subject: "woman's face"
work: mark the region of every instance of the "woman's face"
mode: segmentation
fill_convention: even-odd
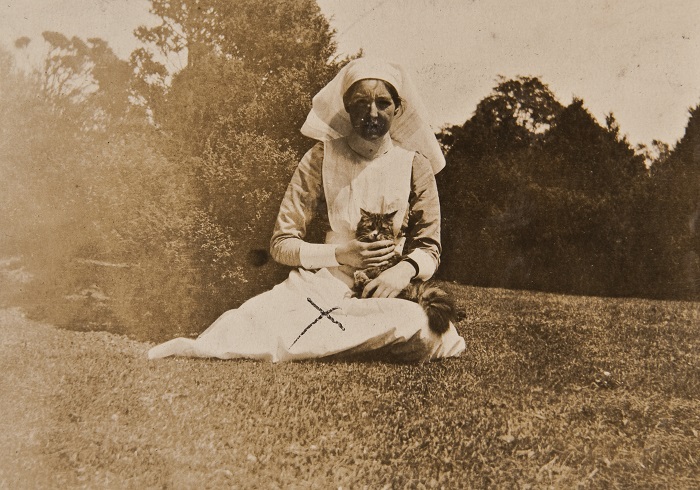
[[[350,89],[350,93],[345,99],[345,107],[349,115],[354,132],[364,139],[370,141],[382,138],[389,130],[393,121],[397,108],[384,82],[380,80],[368,79],[356,82]]]

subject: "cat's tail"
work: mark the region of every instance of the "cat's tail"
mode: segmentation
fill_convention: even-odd
[[[428,283],[419,283],[411,286],[410,299],[417,302],[424,310],[428,318],[429,326],[431,330],[440,335],[446,332],[449,328],[450,322],[457,320],[457,311],[453,298],[443,290]]]

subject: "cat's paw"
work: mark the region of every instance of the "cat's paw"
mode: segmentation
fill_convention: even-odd
[[[370,279],[365,270],[358,270],[354,272],[354,281],[356,285],[361,284],[363,285],[367,283]]]
[[[365,286],[370,280],[370,279],[367,275],[364,270],[356,270],[353,275],[354,283],[352,288],[353,296],[360,297],[363,291]]]

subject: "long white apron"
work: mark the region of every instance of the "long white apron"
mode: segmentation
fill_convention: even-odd
[[[270,290],[252,298],[236,309],[227,311],[196,339],[177,338],[154,347],[148,353],[150,360],[170,356],[212,357],[224,359],[247,358],[266,360],[274,362],[348,355],[377,351],[391,359],[416,362],[460,355],[465,349],[465,342],[453,325],[441,337],[429,329],[426,315],[418,304],[402,299],[373,298],[361,299],[351,297],[352,279],[343,268],[324,268],[315,272],[301,269],[291,271],[287,279]],[[323,182],[331,229],[326,238],[330,244],[353,238],[361,208],[371,212],[386,212],[397,211],[394,226],[397,233],[406,215],[409,196],[413,153],[395,146],[386,154],[372,160],[360,159],[342,139],[325,143]]]

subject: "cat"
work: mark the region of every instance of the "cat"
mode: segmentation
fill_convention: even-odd
[[[453,299],[444,291],[428,282],[414,280],[400,293],[398,297],[418,303],[424,310],[427,315],[430,329],[440,335],[448,331],[451,321],[457,321],[456,307]],[[396,211],[388,213],[371,213],[361,208],[361,216],[356,229],[356,239],[363,242],[371,242],[385,240],[396,241],[397,237],[393,231],[393,221]],[[384,271],[395,265],[402,260],[401,254],[397,252],[386,264],[380,267],[375,266],[364,269],[359,269],[354,272],[354,280],[353,291],[356,296],[360,296],[366,284]]]

